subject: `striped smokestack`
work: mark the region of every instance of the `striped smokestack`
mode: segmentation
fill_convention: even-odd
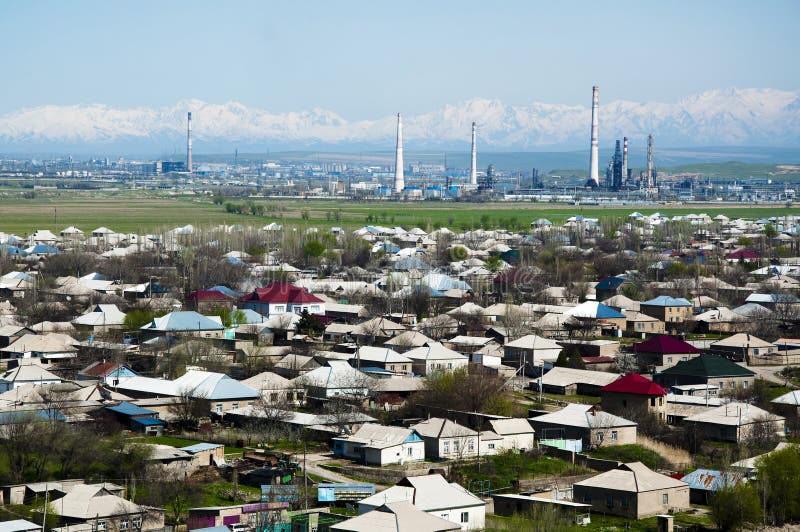
[[[187,171],[192,174],[192,113],[188,111],[187,124]]]
[[[394,191],[398,193],[402,192],[405,187],[404,182],[403,142],[402,133],[402,118],[400,112],[397,115],[397,138],[396,149],[395,170]]]
[[[623,183],[626,183],[628,179],[628,141],[627,137],[623,137],[623,148],[622,171],[622,179]]]
[[[476,122],[472,122],[472,129],[471,152],[470,182],[471,185],[477,186],[477,169],[476,146]]]
[[[593,86],[592,120],[591,125],[591,138],[590,161],[590,180],[594,182],[595,186],[599,186],[599,164],[598,141],[599,90],[599,86]]]

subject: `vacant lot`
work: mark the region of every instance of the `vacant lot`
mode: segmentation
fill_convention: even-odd
[[[303,227],[312,225],[322,227],[341,226],[352,229],[369,223],[386,225],[415,226],[427,229],[443,226],[462,229],[485,226],[504,227],[511,229],[522,229],[538,218],[546,218],[557,224],[563,223],[568,217],[580,214],[590,217],[624,218],[633,211],[649,214],[655,212],[671,215],[705,212],[713,216],[721,212],[730,217],[756,218],[779,215],[797,210],[781,206],[691,205],[636,206],[616,207],[578,206],[543,203],[453,203],[431,202],[406,203],[386,202],[346,202],[330,200],[275,200],[256,198],[227,198],[226,202],[237,203],[251,202],[266,205],[266,216],[252,216],[227,212],[223,205],[214,205],[207,197],[173,196],[168,193],[140,192],[83,192],[61,191],[57,193],[37,193],[37,198],[27,199],[17,195],[0,198],[0,232],[25,234],[45,228],[55,231],[73,225],[87,232],[104,225],[115,231],[144,233],[191,224],[198,226],[213,224],[246,224],[259,226],[274,221]]]

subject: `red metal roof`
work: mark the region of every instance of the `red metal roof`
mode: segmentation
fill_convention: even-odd
[[[664,388],[648,379],[636,373],[630,373],[605,386],[600,389],[601,393],[606,392],[621,393],[652,396],[653,395],[662,396],[668,394]]]
[[[725,255],[724,259],[758,259],[763,258],[757,252],[746,249],[742,249]]]
[[[224,293],[217,290],[199,290],[191,293],[186,299],[189,301],[225,301],[233,299]]]
[[[667,335],[659,335],[642,342],[634,345],[634,350],[637,352],[667,354],[686,354],[701,353],[699,349],[686,342],[674,337]]]
[[[114,362],[107,362],[99,362],[94,365],[87,368],[81,372],[83,375],[92,376],[106,376],[111,373],[120,365]]]
[[[302,288],[286,283],[273,283],[265,287],[258,288],[243,298],[244,301],[254,301],[268,303],[272,304],[277,303],[290,303],[294,304],[317,303],[322,303],[323,301]]]

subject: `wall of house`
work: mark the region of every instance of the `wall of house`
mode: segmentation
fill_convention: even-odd
[[[611,428],[593,429],[590,431],[591,437],[590,447],[621,445],[635,444],[637,431],[636,425],[629,427],[621,427]],[[616,440],[613,434],[616,433]],[[602,440],[600,440],[600,435],[602,435]]]
[[[418,442],[407,442],[397,446],[378,450],[366,449],[365,455],[367,459],[367,463],[378,465],[393,464],[400,464],[410,462],[421,461],[425,459],[425,446],[423,441]]]
[[[632,419],[632,416],[636,417],[647,413],[655,415],[662,420],[666,420],[667,402],[666,397],[662,396],[646,396],[634,394],[614,393],[602,393],[602,410],[624,417],[628,415],[627,419]]]
[[[466,531],[471,530],[483,530],[485,527],[485,505],[476,506],[461,508],[446,509],[429,511],[428,513],[446,520],[460,525],[462,530]],[[465,522],[462,518],[463,513],[467,513]]]
[[[517,434],[503,435],[503,441],[502,445],[504,449],[510,449],[519,450],[523,449],[528,450],[532,449],[534,445],[534,436],[533,432],[528,434]]]

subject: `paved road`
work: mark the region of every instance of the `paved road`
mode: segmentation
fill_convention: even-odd
[[[749,369],[755,372],[757,377],[777,384],[789,386],[789,388],[795,388],[795,386],[788,382],[778,374],[784,369],[784,366],[748,366]]]

